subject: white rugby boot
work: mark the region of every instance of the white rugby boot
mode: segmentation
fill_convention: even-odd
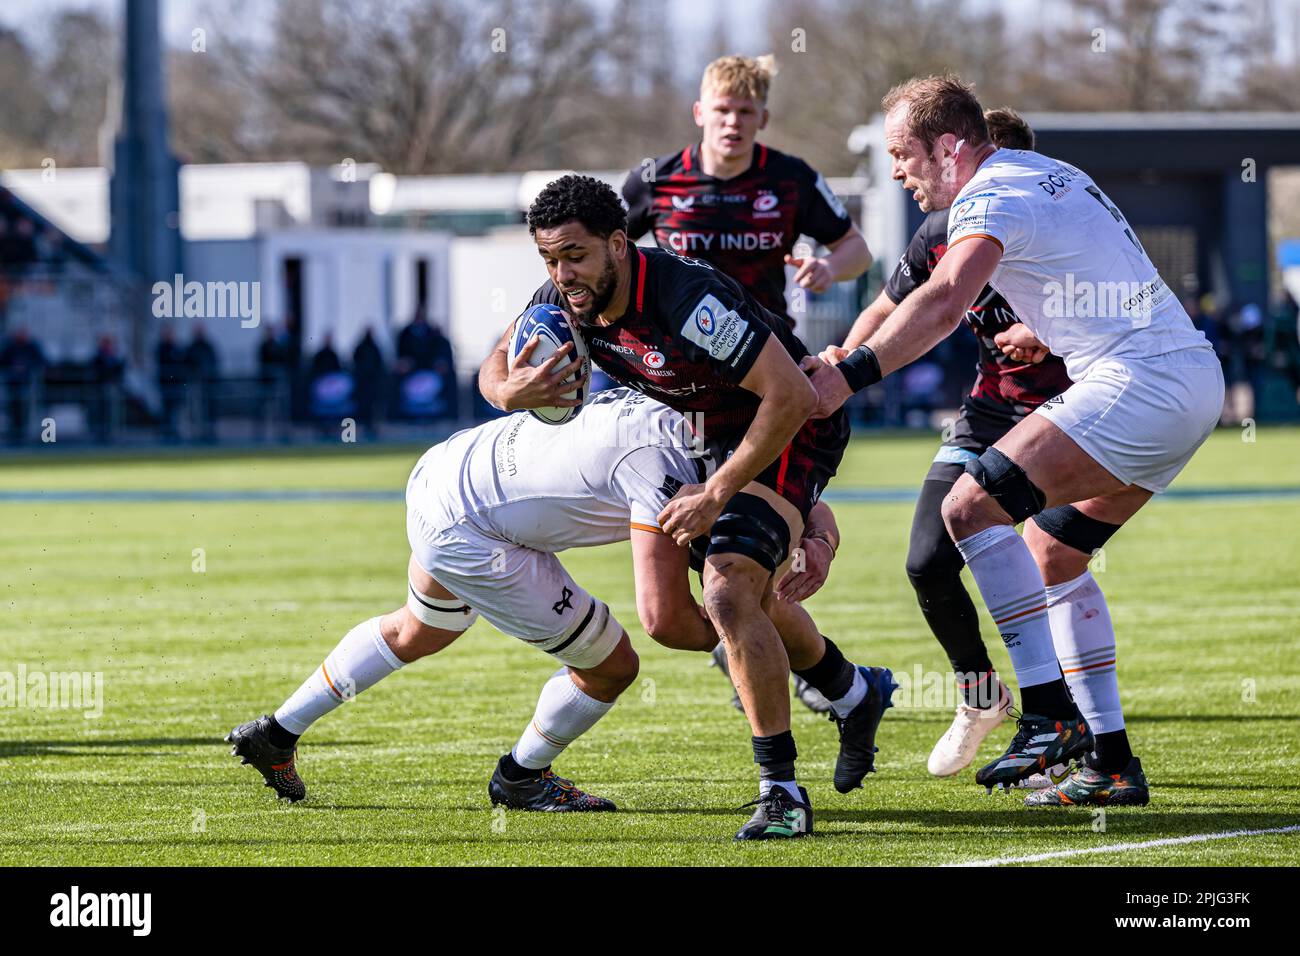
[[[1013,697],[1009,689],[998,679],[998,704],[992,708],[977,708],[964,703],[958,705],[952,724],[936,744],[928,758],[927,769],[933,775],[941,777],[953,776],[971,764],[982,742],[989,733],[1005,720],[1013,703]]]

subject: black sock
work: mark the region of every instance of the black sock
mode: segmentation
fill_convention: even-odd
[[[1076,707],[1069,693],[1063,677],[1053,681],[1020,689],[1023,712],[1053,718],[1068,718],[1075,715]]]
[[[273,746],[283,749],[289,749],[294,748],[301,735],[292,734],[276,721],[272,715],[267,730],[268,737]]]
[[[1101,773],[1110,774],[1122,773],[1133,757],[1125,728],[1119,730],[1095,735],[1094,755],[1087,761],[1089,766]]]
[[[510,782],[521,782],[539,777],[549,768],[549,764],[546,768],[535,769],[524,767],[515,760],[511,751],[502,756],[499,762],[499,768],[503,777]]]
[[[923,484],[918,499],[911,529],[907,561],[907,573],[928,626],[943,648],[956,674],[978,674],[994,669],[980,635],[979,614],[961,579],[964,560],[945,527],[941,514],[943,501],[964,470],[960,464],[935,464]]]
[[[819,661],[810,668],[793,672],[831,701],[838,700],[846,695],[852,687],[856,668],[844,658],[843,654],[830,638],[825,638],[825,652]]]
[[[983,709],[991,709],[999,703],[999,695],[994,671],[990,669],[981,672],[957,672],[955,676],[958,689],[967,705]]]
[[[763,737],[753,736],[752,741],[755,762],[760,765],[760,778],[764,780],[790,781],[795,779],[794,763],[797,757],[797,752],[792,732],[788,730],[775,735]]]
[[[980,673],[994,669],[980,634],[978,612],[957,573],[941,581],[933,579],[913,580],[919,606],[932,632],[943,648],[955,672],[959,674]]]

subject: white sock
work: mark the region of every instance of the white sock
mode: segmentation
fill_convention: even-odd
[[[380,631],[380,617],[375,617],[352,628],[313,673],[274,714],[275,720],[289,732],[302,735],[312,723],[403,666],[403,662],[390,649]]]
[[[766,797],[773,786],[779,786],[785,789],[793,798],[797,802],[803,802],[796,780],[782,781],[778,781],[766,779],[760,779],[760,797]]]
[[[842,697],[829,702],[836,716],[842,719],[847,717],[852,710],[864,699],[869,690],[868,684],[861,670],[855,667],[853,681],[849,691]]]
[[[584,693],[573,681],[566,668],[560,668],[544,685],[532,720],[512,750],[512,756],[521,766],[531,769],[545,769],[570,744],[594,725],[615,704],[597,700]]]
[[[1047,603],[1043,578],[1026,544],[1010,525],[995,525],[955,543],[968,565],[1007,648],[1021,688],[1053,682],[1061,677],[1047,614]]]
[[[1046,588],[1050,625],[1058,659],[1065,678],[1079,709],[1094,733],[1106,733],[1123,729],[1125,725],[1120,701],[1116,669],[1116,645],[1112,623],[1104,596],[1090,572],[1086,572],[1073,580]]]

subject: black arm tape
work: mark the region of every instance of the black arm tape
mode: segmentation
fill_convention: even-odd
[[[882,376],[878,360],[874,352],[865,344],[857,347],[836,366],[844,376],[851,389],[856,393],[869,386],[882,381]]]
[[[1021,467],[995,448],[989,448],[979,458],[966,463],[965,470],[999,505],[1015,522],[1019,523],[1044,510],[1046,498],[1043,492],[1033,484]]]
[[[717,554],[740,554],[753,560],[773,574],[784,562],[789,552],[789,526],[783,517],[765,500],[755,495],[741,492],[732,497],[711,529],[706,556]]]
[[[1085,554],[1092,554],[1103,546],[1120,527],[1085,515],[1072,505],[1064,505],[1044,510],[1033,518],[1034,522],[1045,532],[1062,543]]]

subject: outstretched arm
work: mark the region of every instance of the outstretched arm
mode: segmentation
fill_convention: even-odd
[[[714,628],[695,600],[689,584],[689,554],[664,533],[634,527],[631,532],[635,584],[638,615],[647,634],[658,643],[671,649],[710,651],[716,646],[718,639]]]
[[[824,417],[839,408],[852,394],[920,358],[951,332],[991,277],[1002,255],[1002,246],[994,240],[977,236],[960,241],[949,248],[928,281],[904,300],[864,344],[854,349],[835,366],[841,375],[816,374],[820,359],[804,359],[805,370],[813,373],[819,399],[815,417]]]

